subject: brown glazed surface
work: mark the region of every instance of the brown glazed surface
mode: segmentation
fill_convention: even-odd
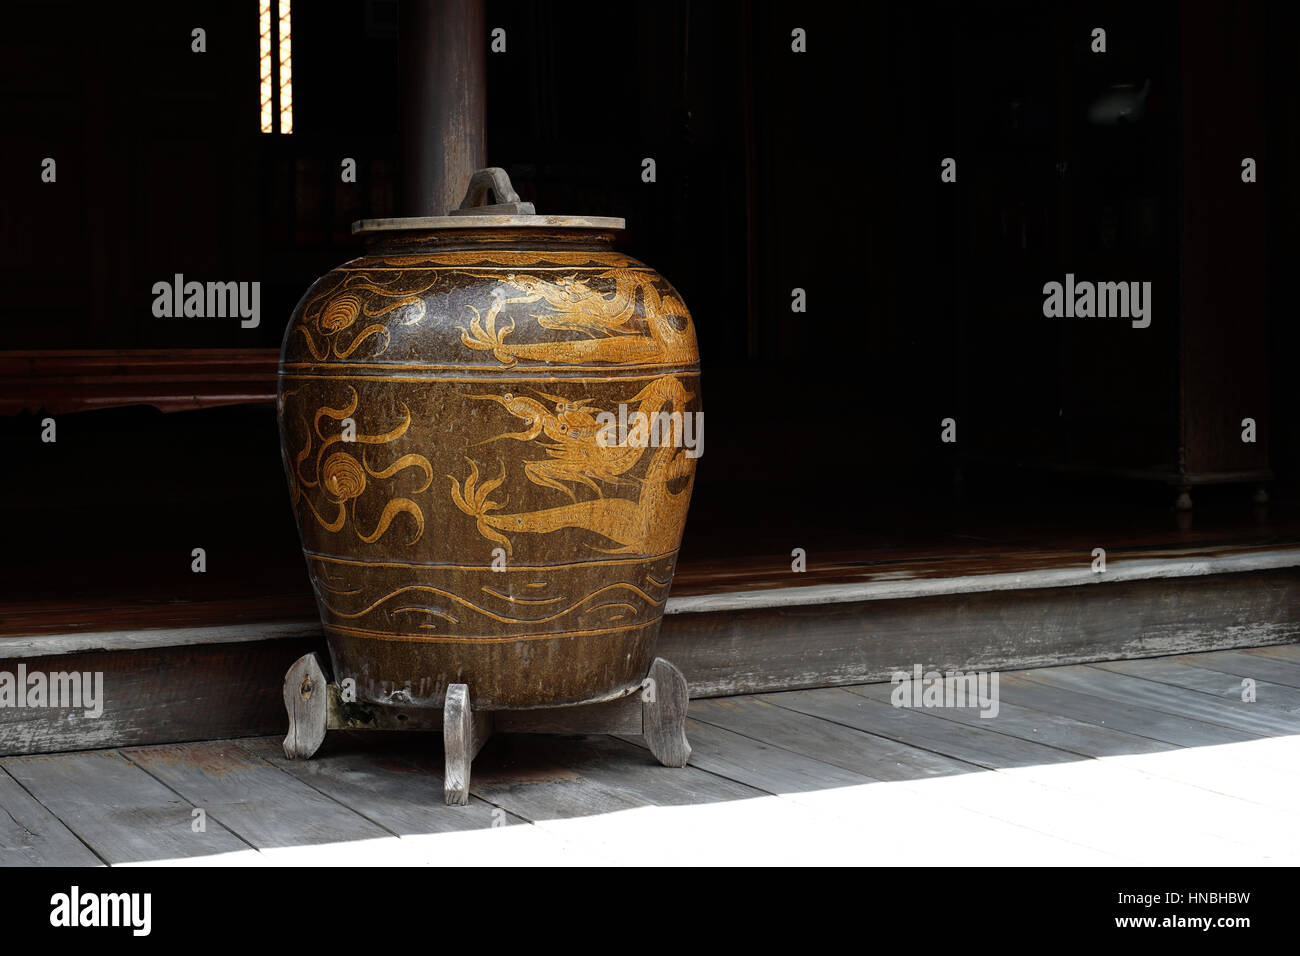
[[[278,407],[283,457],[305,554],[338,680],[355,677],[359,700],[440,707],[448,683],[466,682],[477,709],[553,706],[618,696],[637,687],[648,669],[684,526],[696,462],[679,444],[644,446],[598,430],[600,412],[694,413],[700,410],[698,355],[693,323],[677,292],[651,268],[614,251],[605,231],[514,229],[393,234],[317,281],[295,309],[286,333],[280,367]]]

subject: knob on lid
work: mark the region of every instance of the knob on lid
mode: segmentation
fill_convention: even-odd
[[[446,216],[371,219],[354,222],[352,228],[353,234],[368,234],[409,230],[493,228],[506,227],[565,227],[594,229],[621,230],[625,228],[625,219],[613,217],[536,215],[533,203],[521,202],[504,168],[490,167],[475,172],[471,178],[464,198],[458,209],[450,210]],[[489,196],[496,202],[487,203]]]

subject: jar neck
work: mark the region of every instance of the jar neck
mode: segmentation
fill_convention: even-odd
[[[525,228],[493,228],[475,227],[462,229],[419,230],[384,232],[366,236],[364,249],[367,254],[415,253],[429,251],[455,251],[509,247],[545,250],[610,251],[619,235],[616,230],[588,229],[570,227],[556,228],[529,227]]]

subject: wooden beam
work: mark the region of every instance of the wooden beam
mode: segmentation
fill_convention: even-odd
[[[133,405],[150,405],[165,412],[240,404],[270,404],[275,401],[278,348],[229,349],[53,351],[0,351],[0,416],[23,412],[60,414]]]
[[[97,717],[87,713],[87,708],[49,707],[0,707],[0,755],[43,753],[262,734],[283,734],[287,726],[282,691],[285,672],[294,660],[310,650],[323,649],[323,641],[294,638],[209,645],[188,645],[110,652],[74,653],[22,661],[0,660],[0,670],[15,674],[20,664],[29,672],[91,674],[92,684],[102,688],[101,711]]]

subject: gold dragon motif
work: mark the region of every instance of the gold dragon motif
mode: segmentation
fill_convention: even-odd
[[[512,440],[530,442],[540,438],[548,458],[524,462],[524,474],[532,484],[566,494],[569,503],[526,513],[497,514],[504,506],[489,498],[507,479],[504,461],[496,478],[481,481],[478,463],[468,458],[469,472],[463,484],[450,474],[452,501],[460,511],[474,518],[479,534],[513,552],[508,533],[547,534],[567,527],[589,531],[608,539],[615,547],[592,549],[605,553],[661,554],[674,548],[689,501],[696,461],[669,443],[653,449],[629,442],[626,435],[616,441],[596,426],[600,411],[583,399],[573,401],[539,393],[556,404],[553,412],[536,400],[507,393],[500,396],[473,396],[495,401],[528,426],[523,431],[503,433],[485,441]],[[692,396],[674,375],[657,378],[634,396],[628,404],[640,402],[636,410],[650,418],[667,406],[680,415]],[[635,498],[605,496],[605,485],[634,487]],[[637,479],[629,474],[647,452],[651,457],[643,477]],[[575,486],[586,487],[596,496],[579,502]],[[688,479],[675,490],[670,490],[670,481]]]
[[[463,344],[476,351],[490,351],[505,367],[524,359],[560,363],[604,362],[634,365],[653,364],[690,364],[696,357],[694,337],[687,308],[676,296],[658,291],[655,273],[619,267],[597,274],[594,278],[614,281],[610,292],[597,291],[590,282],[575,275],[555,279],[523,274],[510,274],[500,280],[520,293],[512,296],[499,295],[485,314],[471,306],[474,316],[468,327],[458,326]],[[505,307],[543,302],[548,310],[531,315],[544,330],[578,332],[583,338],[536,343],[513,343],[506,340],[516,327],[512,317],[498,328],[498,320]]]

